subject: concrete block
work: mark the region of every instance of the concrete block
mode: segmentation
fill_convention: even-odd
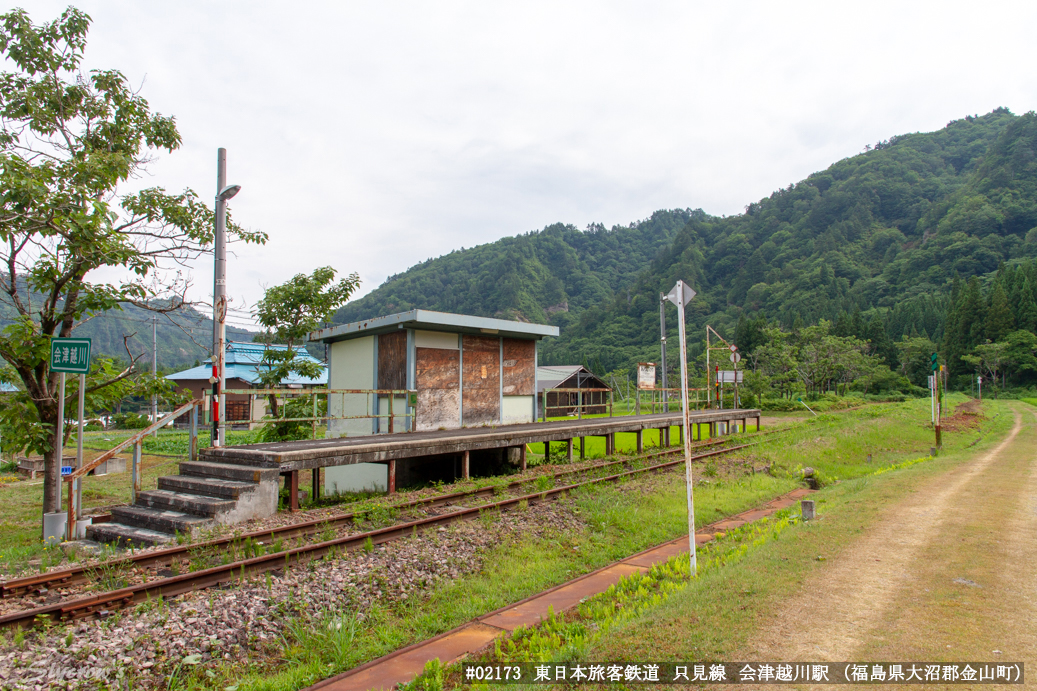
[[[127,468],[127,459],[120,457],[113,457],[100,465],[88,474],[95,475],[103,475],[121,473],[126,472]]]
[[[809,500],[805,499],[801,501],[801,507],[802,519],[805,521],[814,520],[816,516],[815,509],[815,504],[814,500]]]

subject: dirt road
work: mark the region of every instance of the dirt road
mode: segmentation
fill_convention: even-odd
[[[1020,404],[1012,406],[1015,423],[1010,435],[994,449],[927,482],[906,499],[890,507],[886,517],[814,575],[754,637],[749,659],[816,661],[1024,661],[1027,665],[1028,687],[1037,687],[1037,416],[1031,407]]]

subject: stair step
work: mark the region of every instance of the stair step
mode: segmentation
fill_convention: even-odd
[[[112,544],[122,547],[134,547],[139,548],[172,543],[176,540],[173,535],[144,528],[113,522],[88,526],[86,530],[87,538],[100,543]]]
[[[124,525],[130,525],[164,533],[174,536],[178,533],[187,535],[191,535],[201,528],[211,526],[214,521],[210,518],[206,518],[178,511],[157,509],[138,506],[113,507],[112,512],[113,519]]]
[[[187,461],[179,463],[179,473],[183,476],[194,476],[211,477],[246,482],[258,483],[265,480],[277,480],[279,476],[279,469],[258,467],[215,462],[199,461]]]
[[[280,469],[280,461],[263,458],[257,458],[252,454],[244,454],[235,447],[223,447],[213,448],[199,449],[199,460],[207,462],[246,466],[253,468]]]
[[[243,493],[252,491],[257,488],[257,483],[247,482],[210,477],[194,476],[166,476],[158,478],[158,489],[232,499],[236,499]]]
[[[136,506],[152,509],[177,511],[206,518],[211,518],[234,509],[237,502],[233,499],[216,497],[163,489],[140,492],[135,501]]]

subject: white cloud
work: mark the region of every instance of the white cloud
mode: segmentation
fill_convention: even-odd
[[[185,147],[153,164],[150,181],[174,190],[190,185],[207,199],[214,192],[216,147],[229,149],[229,179],[244,186],[231,205],[237,221],[271,235],[266,247],[239,247],[229,267],[230,293],[252,303],[266,286],[325,264],[363,276],[363,293],[417,261],[556,222],[624,224],[664,207],[699,207],[716,214],[738,214],[744,205],[891,135],[937,129],[949,120],[1006,106],[1018,113],[1037,108],[1037,80],[1028,51],[1037,8],[1029,3],[858,3],[583,3],[205,2],[89,1],[79,5],[95,19],[87,54],[89,67],[116,67],[138,84],[155,109],[176,115]],[[37,22],[56,16],[65,4],[39,1],[24,4]],[[211,265],[201,262],[194,274],[200,297],[211,283]]]

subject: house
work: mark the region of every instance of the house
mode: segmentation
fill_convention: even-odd
[[[225,390],[235,390],[259,388],[259,375],[263,353],[267,347],[279,350],[286,350],[288,346],[275,344],[268,346],[262,343],[232,341],[227,344],[225,354]],[[266,415],[267,397],[250,394],[226,394],[226,418],[228,423],[260,420]],[[165,378],[174,382],[180,391],[185,391],[195,398],[204,398],[204,394],[212,392],[212,362],[210,358],[202,365],[169,375]],[[327,382],[326,369],[324,375],[315,379],[293,376],[279,384],[284,388],[303,388],[324,387]],[[296,347],[297,357],[324,365],[307,353],[303,347]]]
[[[547,417],[555,417],[579,414],[582,403],[582,415],[607,414],[611,388],[596,375],[584,367],[576,365],[568,366],[545,366],[537,368],[537,387],[538,417],[545,418],[545,401],[547,408]],[[570,391],[573,389],[592,389],[585,392]]]
[[[312,332],[309,339],[329,345],[329,406],[328,437],[352,436],[534,422],[536,415],[536,343],[546,336],[558,336],[559,329],[553,326],[416,309]],[[330,492],[384,487],[387,481],[384,464],[358,464],[327,469],[326,486]]]

